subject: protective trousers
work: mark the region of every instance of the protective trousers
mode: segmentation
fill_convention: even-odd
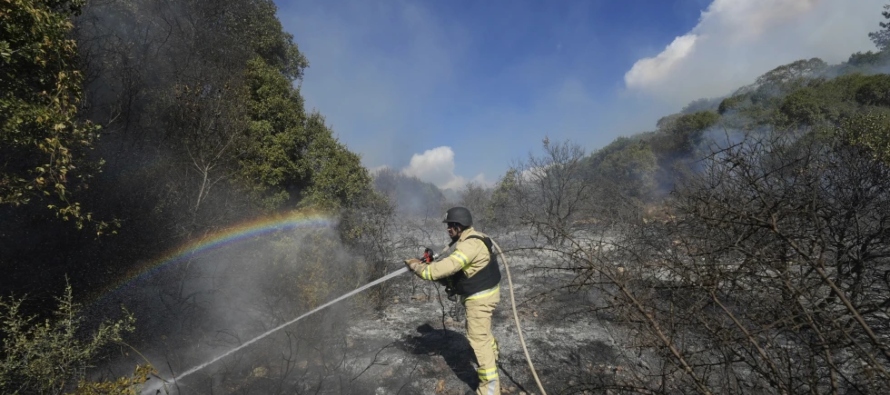
[[[498,351],[497,344],[491,329],[491,322],[492,314],[500,300],[499,287],[491,291],[484,291],[468,297],[464,301],[467,316],[466,325],[468,340],[475,354],[478,364],[477,374],[480,380],[476,393],[480,395],[500,395],[500,388],[497,365],[496,364]]]

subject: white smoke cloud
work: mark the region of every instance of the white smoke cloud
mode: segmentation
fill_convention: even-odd
[[[688,34],[676,38],[663,52],[652,58],[645,58],[636,62],[631,69],[625,76],[625,81],[628,87],[635,88],[644,88],[660,82],[667,78],[674,69],[688,56],[693,49],[698,36],[694,34]]]
[[[425,151],[423,154],[414,154],[411,159],[409,165],[402,170],[402,173],[408,176],[412,176],[424,181],[432,183],[441,189],[447,189],[460,190],[466,185],[467,179],[455,174],[455,155],[451,147],[445,146],[442,146]],[[473,182],[483,185],[487,185],[484,175],[480,173],[472,179]]]
[[[714,0],[701,15],[699,22],[690,32],[675,38],[660,54],[638,60],[624,76],[625,85],[630,91],[667,101],[685,103],[701,97],[716,97],[728,94],[737,87],[751,83],[758,76],[778,66],[798,60],[819,57],[829,63],[839,63],[855,52],[875,49],[867,36],[868,32],[879,29],[880,13],[884,0],[837,1],[833,0]]]

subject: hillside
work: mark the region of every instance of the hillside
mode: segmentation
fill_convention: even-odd
[[[404,267],[402,260],[447,243],[440,214],[453,203],[471,208],[477,228],[493,236],[505,251],[515,285],[505,285],[493,328],[502,348],[499,369],[505,394],[537,393],[511,315],[508,290],[514,292],[531,358],[549,393],[668,394],[778,393],[890,394],[890,36],[886,22],[873,38],[880,51],[854,54],[835,66],[816,58],[781,65],[723,97],[699,99],[658,121],[654,130],[620,138],[592,152],[568,140],[543,138],[541,150],[511,167],[491,189],[470,183],[458,195],[389,169],[372,175],[338,138],[321,113],[307,109],[299,87],[309,63],[277,18],[275,4],[269,1],[103,2],[21,0],[0,16],[2,72],[0,166],[0,341],[0,393],[355,393],[464,393],[477,383],[460,309],[435,285],[406,274],[290,325],[284,325],[314,308]]]

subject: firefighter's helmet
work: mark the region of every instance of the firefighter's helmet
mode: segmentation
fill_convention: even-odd
[[[446,214],[442,222],[445,223],[457,223],[461,225],[466,228],[472,227],[472,217],[470,212],[467,208],[463,207],[454,207],[447,210]]]

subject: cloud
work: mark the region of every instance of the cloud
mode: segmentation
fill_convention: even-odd
[[[835,1],[827,0],[714,0],[701,15],[698,24],[687,33],[676,38],[657,55],[640,59],[624,75],[625,87],[631,92],[681,105],[698,98],[724,96],[736,88],[751,83],[758,76],[774,68],[797,60],[818,57],[829,63],[838,63],[845,60],[853,52],[875,49],[867,36],[869,31],[877,30],[883,0]]]
[[[455,155],[451,147],[445,146],[442,146],[425,151],[423,154],[414,154],[411,159],[409,165],[402,170],[402,173],[408,176],[412,176],[424,181],[432,183],[441,189],[449,189],[460,190],[466,185],[467,181],[464,177],[459,176],[455,174]],[[483,174],[480,173],[472,179],[472,182],[483,185],[488,185]]]

